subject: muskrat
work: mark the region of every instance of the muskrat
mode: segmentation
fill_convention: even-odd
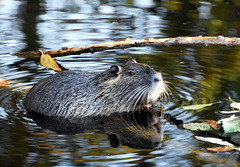
[[[127,112],[139,110],[144,108],[148,108],[162,95],[166,92],[166,86],[160,73],[152,69],[149,65],[137,63],[134,59],[121,65],[113,65],[105,71],[100,73],[94,72],[89,72],[78,70],[66,70],[53,75],[42,80],[31,89],[26,96],[23,102],[24,107],[29,111],[34,111],[48,116],[71,117],[96,116],[99,115],[108,115],[114,112]]]

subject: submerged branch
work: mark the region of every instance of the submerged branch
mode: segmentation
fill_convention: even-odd
[[[68,48],[64,48],[57,50],[53,50],[45,52],[53,57],[57,57],[69,55],[74,55],[84,53],[92,53],[105,50],[118,49],[123,49],[133,47],[154,46],[163,46],[184,45],[200,45],[202,44],[207,46],[208,45],[216,45],[235,46],[239,46],[240,44],[240,38],[233,38],[220,36],[216,37],[205,37],[200,36],[196,37],[186,37],[164,38],[153,38],[134,40],[130,40],[111,42],[102,43],[94,45]],[[35,60],[39,59],[41,55],[41,51],[31,51],[29,52],[24,52],[14,53],[13,55],[24,57],[30,59],[35,59]]]

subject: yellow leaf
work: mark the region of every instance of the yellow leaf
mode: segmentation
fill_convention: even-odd
[[[62,71],[61,68],[60,69],[58,65],[49,54],[44,54],[42,50],[39,51],[42,53],[42,54],[40,58],[40,65],[48,68],[58,72],[61,71]]]

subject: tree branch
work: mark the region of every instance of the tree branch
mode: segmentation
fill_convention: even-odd
[[[220,36],[216,37],[205,37],[200,36],[196,37],[186,37],[164,38],[153,38],[134,40],[130,40],[111,42],[102,43],[94,45],[68,48],[64,48],[57,50],[53,50],[45,52],[45,53],[50,55],[53,57],[57,57],[69,55],[74,55],[84,53],[92,53],[105,50],[118,49],[123,49],[133,47],[153,46],[157,46],[164,47],[162,46],[184,45],[200,45],[202,44],[207,46],[208,45],[216,45],[235,46],[239,46],[240,44],[240,38],[233,38]],[[24,57],[29,59],[33,59],[35,60],[40,58],[41,54],[41,52],[37,51],[32,51],[28,52],[24,52],[14,53],[13,55]]]

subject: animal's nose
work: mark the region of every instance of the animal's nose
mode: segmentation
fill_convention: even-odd
[[[153,80],[155,81],[153,82],[158,82],[162,81],[162,75],[160,73],[156,73],[154,76]]]
[[[155,82],[159,82],[161,80],[159,78],[155,77],[154,80]]]

